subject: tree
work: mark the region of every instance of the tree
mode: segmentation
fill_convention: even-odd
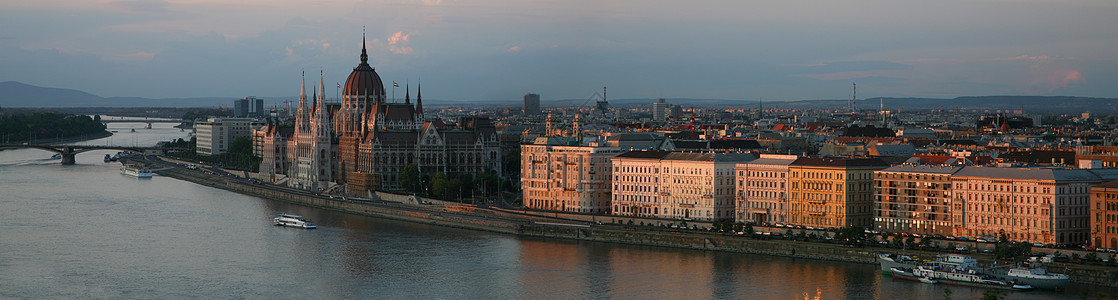
[[[430,183],[430,190],[431,195],[438,197],[442,199],[448,199],[445,197],[448,191],[448,181],[445,174],[440,172],[441,173],[437,173]]]
[[[417,165],[413,163],[406,166],[402,171],[399,177],[399,182],[402,187],[407,191],[413,193],[419,193],[422,189],[422,184],[420,176]]]
[[[867,239],[867,235],[864,228],[860,226],[855,226],[851,226],[843,227],[839,231],[835,233],[835,239],[842,241],[847,244],[853,245],[858,244],[862,244]]]
[[[229,147],[228,152],[235,155],[244,155],[253,156],[253,143],[251,138],[245,137],[238,137],[232,141]]]

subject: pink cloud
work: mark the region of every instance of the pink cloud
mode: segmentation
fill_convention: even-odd
[[[508,52],[517,52],[521,50],[521,47],[517,46],[514,46],[507,49]]]
[[[1082,75],[1079,71],[1075,70],[1071,70],[1073,71],[1068,71],[1064,76],[1063,83],[1066,85],[1070,83],[1075,83],[1080,81],[1083,80]]]
[[[408,43],[410,34],[406,34],[400,31],[388,38],[389,51],[396,54],[414,54],[414,49],[405,45]]]

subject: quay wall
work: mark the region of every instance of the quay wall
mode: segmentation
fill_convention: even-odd
[[[707,250],[804,258],[861,263],[877,263],[875,251],[864,248],[850,248],[835,244],[827,244],[781,240],[764,240],[742,237],[718,236],[645,230],[635,230],[605,227],[587,227],[530,224],[521,226],[518,235],[551,238],[561,238],[614,243],[657,246],[703,250]]]
[[[705,234],[683,231],[667,231],[608,225],[621,218],[596,216],[583,217],[590,225],[599,220],[608,226],[601,226],[559,223],[574,214],[530,212],[479,207],[458,204],[448,205],[431,204],[427,205],[404,204],[414,201],[407,195],[396,195],[378,192],[372,200],[333,198],[300,191],[246,182],[179,168],[161,171],[161,175],[249,195],[327,209],[388,219],[532,237],[572,239],[576,240],[742,253],[862,263],[877,264],[877,251],[893,252],[895,249],[871,248],[851,248],[836,244],[780,240],[753,239],[748,237]],[[1073,283],[1118,287],[1118,268],[1075,264],[1048,267],[1054,272],[1068,274]],[[909,254],[929,258],[938,253],[909,250]],[[981,260],[990,261],[988,254],[971,254]]]

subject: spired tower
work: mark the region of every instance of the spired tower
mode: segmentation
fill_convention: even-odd
[[[328,188],[332,179],[332,152],[330,122],[328,113],[326,109],[322,75],[320,73],[320,85],[314,89],[314,102],[311,106],[307,106],[307,96],[305,92],[305,78],[302,80],[295,125],[295,131],[290,142],[289,154],[293,158],[292,166],[288,171],[294,187],[319,190]]]
[[[368,63],[368,57],[365,45],[365,38],[363,37],[359,66],[355,67],[347,79],[341,95],[341,107],[334,119],[334,130],[338,137],[338,174],[337,183],[345,182],[348,175],[357,170],[358,151],[361,143],[367,133],[364,115],[370,111],[374,111],[375,107],[385,103],[386,95],[382,80],[372,67]]]

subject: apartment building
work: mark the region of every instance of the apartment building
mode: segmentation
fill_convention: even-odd
[[[735,192],[736,203],[735,208],[735,220],[743,222],[768,223],[787,223],[789,219],[788,214],[789,209],[788,194],[789,166],[799,157],[794,155],[760,154],[759,158],[749,162],[737,164],[735,168],[736,175]]]
[[[1090,222],[1091,246],[1097,248],[1118,249],[1118,180],[1114,180],[1095,186],[1090,189],[1090,200],[1091,218]]]
[[[734,168],[738,163],[755,159],[751,154],[732,154],[650,151],[635,151],[619,155],[612,159],[613,169],[613,214],[618,215],[651,217],[684,220],[713,221],[733,219],[734,211],[734,187],[735,183]]]
[[[536,139],[532,145],[521,145],[521,185],[524,205],[531,209],[601,214],[611,213],[611,158],[634,149],[661,150],[668,141],[661,136],[646,134],[633,134],[641,137],[612,136],[593,138],[557,137],[541,137]],[[623,139],[624,143],[612,141]]]
[[[887,168],[883,170],[874,172],[874,184],[876,188],[876,195],[874,205],[874,228],[884,231],[916,233],[929,235],[933,234],[952,235],[953,231],[951,184],[950,176],[964,167],[956,165],[924,165],[904,164]]]
[[[873,218],[874,178],[872,172],[888,168],[888,164],[880,159],[874,158],[862,158],[802,157],[789,165],[789,195],[789,223],[799,225],[818,227],[840,227],[853,226],[872,227]]]
[[[993,168],[989,167],[966,167],[951,175],[954,208],[952,212],[956,234],[975,237],[996,238],[1003,233],[1011,240],[1057,244],[1086,244],[1090,236],[1090,187],[1106,180],[1116,179],[1114,169],[1087,170],[1083,169]]]

